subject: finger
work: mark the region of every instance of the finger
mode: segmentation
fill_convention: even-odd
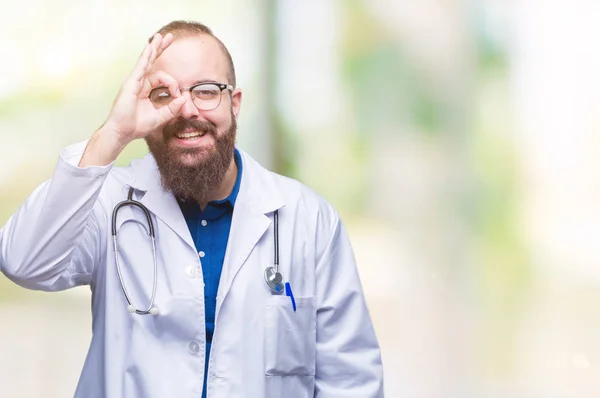
[[[170,75],[163,71],[158,71],[146,77],[152,88],[161,87],[167,87],[172,97],[176,98],[181,96],[180,89],[178,82]]]
[[[171,33],[167,33],[163,38],[157,50],[157,53],[156,57],[158,58],[163,52],[173,41],[173,36]]]
[[[150,93],[153,88],[148,78],[145,78],[143,81],[142,88],[138,97],[143,99],[149,97]]]
[[[186,101],[185,97],[181,96],[171,101],[168,105],[163,107],[158,110],[161,119],[163,123],[167,123],[179,115]]]
[[[152,48],[152,52],[149,58],[148,63],[146,66],[146,73],[148,73],[151,69],[154,62],[158,56],[158,51],[161,46],[161,43],[163,39],[161,34],[157,33],[158,34],[155,34],[150,44]]]
[[[144,76],[146,76],[150,73],[153,66],[154,61],[156,57],[156,55],[155,57],[156,52],[155,48],[152,48],[152,50],[145,68],[144,72]]]
[[[152,48],[150,44],[146,44],[142,53],[136,65],[132,71],[130,77],[130,79],[138,81],[144,76],[147,64],[152,53]]]
[[[163,52],[173,41],[173,35],[170,33],[168,33],[158,41],[157,39],[155,44],[155,39],[152,40],[154,51],[150,57],[148,64],[146,68],[146,73],[150,72],[153,65],[156,60]]]

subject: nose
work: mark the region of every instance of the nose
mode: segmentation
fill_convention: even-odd
[[[181,94],[185,97],[186,101],[183,106],[181,110],[180,116],[184,118],[191,118],[195,117],[199,115],[199,111],[197,107],[195,105],[193,101],[189,92],[185,92]]]

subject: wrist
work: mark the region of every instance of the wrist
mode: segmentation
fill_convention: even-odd
[[[106,126],[103,126],[93,134],[88,143],[79,164],[79,167],[100,166],[105,166],[115,161],[118,156],[130,141],[125,139],[115,131]]]
[[[107,145],[111,148],[119,149],[120,152],[122,150],[133,140],[126,135],[120,132],[109,124],[105,123],[94,133],[92,137],[96,140],[102,141],[104,145]]]

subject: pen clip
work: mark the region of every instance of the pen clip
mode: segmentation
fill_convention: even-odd
[[[286,296],[288,296],[290,297],[294,313],[295,311],[296,313],[296,304],[292,291],[291,287],[289,282],[286,282],[285,285]]]

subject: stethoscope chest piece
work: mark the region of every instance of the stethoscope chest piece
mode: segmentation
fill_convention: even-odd
[[[284,286],[282,280],[283,279],[281,273],[277,272],[274,267],[266,267],[264,274],[265,280],[272,292],[280,294],[284,292]]]

